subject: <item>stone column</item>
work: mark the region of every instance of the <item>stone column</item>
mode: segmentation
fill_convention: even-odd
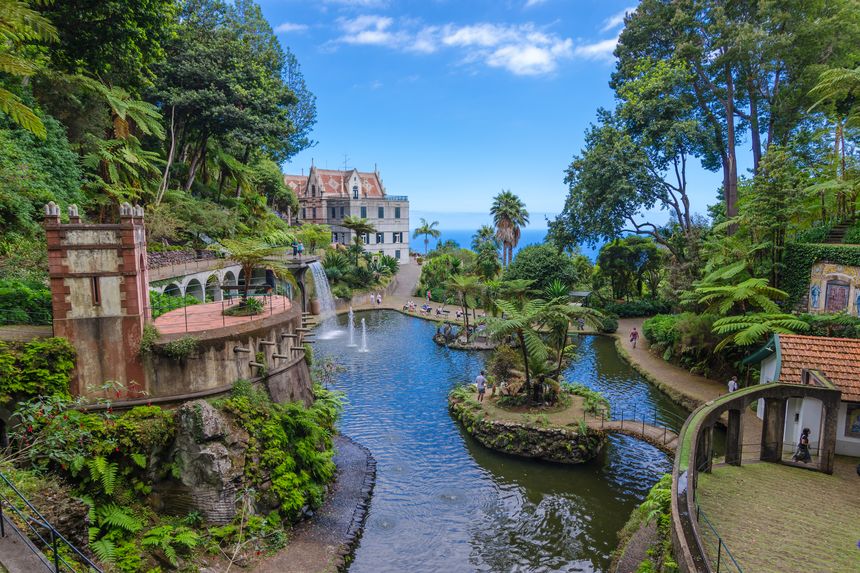
[[[841,393],[835,393],[833,398],[822,399],[821,431],[819,437],[819,470],[828,474],[833,474],[834,459],[837,433],[838,414],[840,403]]]
[[[713,450],[713,425],[703,429],[699,435],[696,452],[696,467],[699,472],[705,472],[710,473],[712,468]]]
[[[727,464],[739,466],[741,465],[743,445],[743,410],[739,409],[732,409],[728,411],[728,421],[726,437],[726,453],[725,460]]]
[[[764,417],[762,429],[761,450],[760,459],[763,461],[780,462],[782,458],[785,426],[786,402],[785,398],[764,398]]]

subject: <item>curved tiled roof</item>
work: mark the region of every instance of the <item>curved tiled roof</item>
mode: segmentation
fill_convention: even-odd
[[[802,369],[813,369],[821,371],[842,393],[842,400],[860,402],[860,339],[839,338],[781,334],[778,335],[781,360],[779,381],[783,383],[801,383]]]

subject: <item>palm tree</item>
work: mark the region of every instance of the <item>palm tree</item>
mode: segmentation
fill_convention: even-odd
[[[362,237],[364,234],[368,234],[375,232],[376,228],[373,224],[369,223],[367,219],[353,216],[346,216],[341,223],[341,225],[355,233],[354,244],[363,248],[363,241]],[[358,255],[356,250],[355,264],[358,265]]]
[[[222,239],[219,245],[211,245],[209,249],[219,251],[226,250],[229,258],[241,266],[245,277],[241,304],[246,305],[251,284],[251,278],[255,269],[265,269],[270,270],[278,277],[289,282],[298,290],[298,286],[292,274],[284,263],[286,256],[286,249],[282,247],[277,247],[254,238],[244,237],[233,239]]]
[[[423,235],[424,236],[425,250],[425,257],[428,251],[429,237],[437,239],[440,237],[440,231],[435,228],[439,223],[438,221],[433,221],[432,223],[428,223],[424,218],[420,218],[421,225],[414,230],[413,235],[413,239]]]
[[[471,244],[472,251],[478,252],[487,244],[491,244],[497,251],[501,246],[498,238],[496,235],[496,230],[492,227],[488,225],[482,225],[472,237]]]
[[[493,216],[497,238],[501,241],[503,250],[502,259],[503,266],[508,267],[513,257],[513,250],[519,242],[521,230],[529,221],[529,215],[524,203],[511,191],[507,190],[502,192],[495,197],[490,211]]]
[[[29,77],[36,73],[37,67],[15,47],[28,41],[52,42],[58,39],[56,30],[47,19],[29,7],[27,2],[16,0],[0,0],[0,72],[19,77]],[[8,115],[18,125],[44,140],[47,134],[43,123],[28,106],[24,105],[19,97],[0,86],[0,110]],[[39,1],[34,4],[44,4],[44,1]]]
[[[455,275],[448,282],[448,288],[457,293],[461,308],[463,308],[465,325],[466,339],[468,342],[469,332],[469,297],[475,298],[482,292],[482,285],[478,277],[471,275]]]

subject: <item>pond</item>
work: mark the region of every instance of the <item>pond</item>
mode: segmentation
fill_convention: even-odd
[[[514,458],[487,450],[463,433],[447,412],[447,393],[455,386],[474,379],[487,357],[483,353],[455,351],[439,347],[431,340],[435,325],[391,311],[355,313],[359,332],[362,317],[366,321],[369,353],[346,347],[346,337],[318,341],[316,355],[331,356],[347,368],[336,385],[349,398],[339,429],[370,449],[377,461],[377,480],[364,532],[349,573],[396,571],[424,572],[507,571],[607,571],[620,528],[659,476],[671,469],[670,458],[648,444],[623,436],[613,436],[596,460],[575,467]],[[568,381],[578,381],[607,393],[613,403],[656,410],[658,418],[684,413],[619,359],[610,338],[582,336],[577,357],[565,373]],[[345,328],[346,316],[337,318]]]

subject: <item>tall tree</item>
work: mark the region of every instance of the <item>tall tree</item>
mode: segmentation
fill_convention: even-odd
[[[529,223],[529,214],[520,198],[514,194],[509,189],[498,194],[494,199],[490,210],[496,230],[496,235],[503,246],[502,263],[506,268],[513,258],[513,250],[518,243],[521,235],[521,228]]]
[[[421,224],[413,231],[413,238],[416,238],[420,236],[424,236],[425,252],[425,257],[428,252],[429,239],[430,237],[438,239],[441,233],[437,227],[439,223],[438,221],[429,222],[422,218],[420,218]]]
[[[146,88],[152,86],[155,78],[153,67],[165,58],[164,45],[173,32],[179,3],[175,0],[68,0],[42,3],[41,11],[58,29],[60,41],[50,52],[52,67],[68,74],[86,73],[100,79],[111,86],[120,86],[138,95]]]

